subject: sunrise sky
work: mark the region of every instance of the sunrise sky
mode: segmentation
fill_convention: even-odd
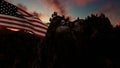
[[[78,17],[82,18],[83,19],[92,13],[94,14],[95,13],[103,13],[107,16],[108,16],[112,24],[115,25],[115,24],[120,22],[120,0],[6,0],[8,1],[25,9],[29,12],[35,12],[39,13],[39,16],[43,22],[49,22],[49,19],[52,13],[55,11],[59,13],[61,15],[69,16],[74,19]]]

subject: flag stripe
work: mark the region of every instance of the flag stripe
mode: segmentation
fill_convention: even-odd
[[[33,28],[28,26],[22,25],[15,23],[8,22],[4,21],[0,21],[0,25],[1,23],[5,23],[9,25],[9,24],[13,25],[11,24],[16,25],[17,25],[29,28],[32,30],[33,30],[37,32],[46,33],[45,31],[37,30]]]
[[[35,30],[29,27],[23,26],[23,24],[22,27],[25,27],[22,29],[27,30],[31,32],[35,31],[36,32],[40,32],[44,34],[46,32],[43,32],[39,30]],[[7,25],[5,26],[8,27],[10,26],[7,26],[10,25],[22,26],[18,24],[9,23],[11,22],[0,21],[1,22],[7,24],[9,24]],[[29,30],[27,29],[25,29],[25,28],[29,28]],[[15,28],[20,29],[18,27]],[[0,24],[1,24],[2,23],[0,23]]]
[[[18,25],[14,24],[12,24],[8,23],[10,24],[6,23],[8,22],[0,21],[0,25],[3,26],[11,28],[22,29],[30,31],[38,35],[45,36],[45,34],[39,31],[39,32],[32,29],[31,28]],[[2,22],[2,23],[1,24],[1,22]]]
[[[44,33],[46,32],[46,29],[35,27],[31,25],[22,23],[21,22],[12,20],[0,19],[0,22],[6,22],[7,23],[8,21],[8,24],[16,24],[21,26],[28,27],[35,30],[36,31],[40,31]]]
[[[42,24],[44,26],[42,27],[49,28],[43,23],[42,22],[39,18],[38,18],[29,13],[18,7],[18,11],[27,19],[31,21],[33,21],[37,22]],[[33,16],[34,18],[34,20],[33,20]],[[31,17],[32,19],[30,19]]]
[[[17,19],[12,18],[12,15],[10,19],[10,16],[8,17],[4,15],[2,15],[4,16],[0,15],[0,21],[12,22],[10,23],[15,24],[17,24],[23,26],[30,27],[28,28],[33,28],[35,30],[40,30],[44,32],[46,32],[47,28],[42,27],[37,25],[34,25],[25,21],[21,20],[20,21],[18,17],[18,19],[16,18]],[[34,23],[34,22],[33,21],[33,23]],[[35,26],[35,27],[34,28],[34,26]]]
[[[37,22],[32,24],[37,25],[41,24],[42,27],[47,28],[49,27],[47,26],[37,19],[30,19],[30,17],[26,17],[24,18],[30,21]]]
[[[33,15],[25,11],[19,7],[17,7],[19,12],[23,15],[26,16],[33,16]]]
[[[4,19],[0,19],[0,23],[2,23],[13,24],[22,26],[27,27],[39,32],[40,30],[42,33],[46,33],[46,29],[39,28],[31,26],[32,25],[22,23],[18,21],[10,20]]]
[[[49,27],[47,26],[38,20],[36,19],[30,19],[30,16],[29,18],[27,17],[24,18],[27,19],[29,21],[35,22],[33,23],[29,23],[36,26],[40,26],[44,28],[45,29],[47,29]]]
[[[21,29],[26,30],[27,33],[28,31],[31,32],[36,35],[42,37],[40,38],[44,38],[46,34],[48,27],[48,26],[43,23],[39,18],[33,15],[22,9],[18,7],[3,0],[3,1],[0,2],[0,11],[1,9],[0,14],[0,25],[1,27],[12,28]]]
[[[36,21],[36,20],[30,20],[29,18],[28,20],[25,19],[23,18],[22,20],[21,18],[17,18],[18,17],[8,16],[8,15],[2,15],[2,14],[0,14],[0,18],[2,18],[2,19],[9,19],[10,20],[20,21],[20,22],[25,24],[25,23],[28,23],[34,26],[33,26],[40,27],[40,28],[43,28],[47,30],[48,27],[46,26],[41,24],[39,21]],[[29,20],[29,21],[28,21]],[[32,23],[31,23],[32,22]]]

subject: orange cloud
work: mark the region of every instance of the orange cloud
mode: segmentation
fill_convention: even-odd
[[[114,25],[116,26],[120,26],[120,22],[118,22]]]
[[[84,6],[90,3],[92,3],[97,1],[99,0],[75,0],[75,2],[77,5]]]
[[[60,0],[43,0],[43,3],[44,1],[48,8],[49,8],[53,11],[57,12],[62,15],[67,15],[67,13],[66,9],[65,4],[61,3]]]
[[[37,17],[44,23],[48,23],[49,21],[50,16],[49,15],[36,12],[33,12],[32,14]]]
[[[50,21],[49,20],[50,16],[45,14],[41,15],[39,18],[45,23],[49,23]]]
[[[28,10],[28,8],[22,4],[17,4],[18,7],[24,10],[37,17],[42,21],[44,22],[42,23],[48,23],[49,21],[50,16],[45,14],[40,13],[33,11],[33,12]]]

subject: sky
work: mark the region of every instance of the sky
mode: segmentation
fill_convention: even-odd
[[[97,14],[104,13],[110,20],[112,25],[114,25],[120,23],[120,0],[7,0],[7,1],[24,9],[29,12],[33,12],[38,14],[41,20],[46,23],[47,22],[49,22],[49,19],[55,10],[56,13],[57,11],[59,15],[63,15],[71,17],[72,19],[76,19],[78,17],[82,19],[84,19],[89,15],[93,14]]]

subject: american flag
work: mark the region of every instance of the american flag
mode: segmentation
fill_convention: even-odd
[[[0,5],[0,27],[12,28],[25,30],[28,31],[29,31],[38,36],[41,38],[44,38],[46,34],[48,27],[48,26],[43,23],[42,22],[41,20],[33,15],[18,7],[14,5],[3,0],[1,0]]]

